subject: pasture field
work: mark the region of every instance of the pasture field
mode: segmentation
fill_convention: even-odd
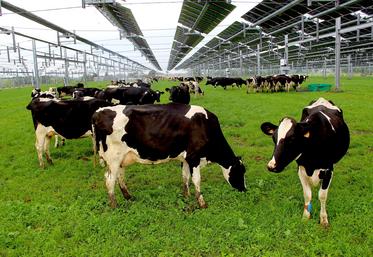
[[[116,187],[119,208],[113,210],[109,208],[104,178],[104,168],[99,167],[93,168],[91,139],[67,140],[65,147],[50,150],[55,164],[43,170],[39,168],[34,143],[34,132],[30,113],[25,107],[30,102],[30,88],[0,90],[0,256],[335,256],[373,256],[373,192],[372,188],[373,132],[373,77],[357,77],[350,80],[342,79],[342,92],[245,93],[245,89],[203,86],[205,97],[192,97],[192,103],[206,108],[216,114],[219,118],[223,132],[236,154],[242,156],[247,170],[246,174],[247,192],[241,193],[228,186],[218,165],[210,165],[202,169],[202,192],[209,208],[200,210],[193,196],[186,200],[182,195],[181,163],[175,162],[158,165],[132,165],[126,171],[127,185],[135,200],[125,201]],[[279,174],[272,174],[265,169],[273,150],[272,139],[261,133],[260,124],[265,121],[276,123],[284,116],[291,116],[299,120],[302,108],[321,96],[332,101],[343,109],[345,119],[350,128],[351,142],[348,153],[335,167],[334,177],[330,187],[327,207],[331,228],[323,229],[319,223],[319,203],[316,189],[313,193],[313,218],[306,221],[301,219],[303,211],[303,194],[294,162]],[[153,88],[162,89],[177,82],[161,81],[154,84]],[[332,76],[326,80],[322,78],[312,78],[304,84],[316,82],[334,82]],[[162,96],[162,102],[168,102],[168,93]],[[195,189],[191,186],[192,195]]]

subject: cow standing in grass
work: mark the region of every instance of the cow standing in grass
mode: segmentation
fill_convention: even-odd
[[[93,114],[98,108],[110,105],[112,105],[103,100],[96,99],[86,100],[59,100],[39,97],[33,98],[26,108],[31,111],[35,130],[36,141],[35,146],[37,151],[40,167],[44,168],[43,154],[45,154],[48,163],[52,164],[52,161],[49,150],[49,145],[51,137],[57,134],[65,138],[70,139],[80,138],[85,135],[91,134],[91,118]]]
[[[272,158],[267,165],[269,171],[276,172],[281,172],[291,161],[296,160],[298,167],[298,173],[303,189],[305,203],[303,216],[306,218],[311,218],[312,203],[311,205],[312,191],[312,187],[321,184],[319,192],[319,198],[321,206],[320,215],[320,222],[324,227],[329,226],[326,209],[326,203],[328,191],[333,175],[333,165],[339,161],[346,153],[348,149],[350,138],[348,128],[344,121],[342,111],[330,101],[320,98],[303,109],[301,122],[297,122],[291,118],[283,118],[278,126],[268,122],[262,123],[261,128],[264,133],[272,136],[275,146]]]
[[[182,172],[184,184],[184,195],[189,195],[189,181],[191,174],[195,189],[195,195],[201,209],[207,207],[200,190],[200,169],[207,161],[216,162],[221,166],[225,179],[235,188],[241,191],[246,190],[244,176],[245,168],[240,158],[236,157],[223,135],[217,117],[212,113],[201,107],[175,103],[162,105],[119,106],[101,108],[93,115],[92,120],[94,137],[100,158],[107,162],[108,168],[105,177],[111,207],[117,207],[114,191],[115,185],[117,181],[124,197],[129,200],[130,196],[124,180],[124,168],[136,162],[144,164],[155,164],[162,163],[172,160],[178,160],[183,163]]]

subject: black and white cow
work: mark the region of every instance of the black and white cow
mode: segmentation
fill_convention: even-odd
[[[94,137],[100,158],[106,162],[109,168],[105,176],[108,193],[111,207],[115,208],[117,204],[114,193],[114,188],[117,181],[125,199],[131,198],[124,180],[124,168],[136,162],[144,164],[155,164],[162,163],[172,160],[180,160],[183,164],[182,170],[184,186],[184,195],[189,195],[189,180],[191,174],[195,189],[195,195],[200,207],[204,208],[207,206],[200,191],[200,167],[209,162],[216,162],[221,166],[225,179],[235,188],[241,191],[246,191],[244,175],[245,168],[240,158],[236,156],[227,142],[221,130],[219,122],[215,115],[202,107],[173,103],[159,105],[126,106],[120,105],[112,107],[99,108],[92,118]]]
[[[96,95],[103,90],[96,88],[76,88],[78,89],[74,90],[73,95],[72,93],[73,98],[78,99],[78,98],[82,98],[86,96],[94,97]]]
[[[82,83],[78,83],[74,86],[69,86],[57,87],[58,97],[62,97],[68,95],[72,96],[73,92],[78,89],[83,88],[84,88],[84,84]]]
[[[67,139],[72,139],[79,138],[90,133],[92,128],[91,121],[92,115],[98,108],[110,105],[109,103],[103,100],[95,99],[87,100],[87,101],[72,99],[74,100],[60,100],[44,98],[33,98],[26,108],[31,111],[35,130],[36,139],[35,146],[37,151],[40,167],[44,168],[43,154],[45,154],[48,162],[52,163],[49,150],[49,144],[52,136],[57,134]]]
[[[151,104],[155,102],[160,102],[160,97],[164,92],[158,90],[154,90],[144,87],[123,87],[119,88],[107,88],[103,91],[95,95],[97,98],[106,100],[109,102],[115,101],[121,104],[131,104],[135,105],[140,104]]]
[[[275,146],[272,158],[267,165],[268,170],[274,172],[281,172],[291,161],[296,160],[298,167],[298,173],[303,189],[305,203],[303,216],[306,218],[311,218],[312,203],[311,205],[312,191],[312,187],[321,184],[319,192],[319,198],[321,206],[320,215],[320,223],[324,226],[329,226],[326,209],[326,203],[328,190],[333,174],[333,165],[339,161],[346,153],[348,149],[350,139],[349,130],[343,118],[342,110],[329,101],[323,98],[319,98],[318,100],[310,103],[310,105],[304,108],[300,122],[296,122],[293,118],[283,118],[278,126],[268,122],[262,123],[261,128],[264,133],[272,136]]]
[[[172,86],[171,88],[167,88],[165,89],[170,95],[169,100],[175,103],[189,104],[190,102],[190,94],[188,86],[181,83],[180,85],[176,86]]]

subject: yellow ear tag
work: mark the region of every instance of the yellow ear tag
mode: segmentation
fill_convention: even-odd
[[[308,132],[304,134],[305,139],[306,138],[309,138],[310,136],[310,132]]]

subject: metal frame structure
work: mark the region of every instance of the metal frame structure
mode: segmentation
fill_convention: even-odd
[[[143,34],[140,28],[137,23],[135,18],[131,10],[119,4],[114,1],[101,1],[83,0],[83,7],[87,4],[92,5],[105,17],[115,26],[119,28],[120,36],[121,39],[124,38],[128,39],[145,57],[157,70],[162,70],[153,52],[145,39]]]
[[[0,34],[8,35],[12,37],[12,45],[0,50],[0,54],[6,52],[8,64],[20,64],[22,68],[10,69],[3,69],[2,74],[14,74],[22,76],[32,74],[32,82],[35,87],[40,88],[40,75],[42,68],[45,69],[43,73],[45,75],[46,67],[55,66],[59,61],[64,72],[55,72],[56,77],[63,77],[65,86],[69,84],[69,78],[74,72],[69,70],[72,63],[74,68],[80,70],[74,74],[80,74],[81,79],[85,81],[87,80],[89,70],[94,70],[94,73],[100,74],[100,70],[104,69],[106,74],[112,73],[124,75],[126,71],[136,72],[143,71],[151,71],[153,70],[120,54],[106,48],[82,37],[73,32],[64,29],[28,11],[13,5],[5,1],[1,1],[1,6],[24,17],[43,25],[57,32],[57,38],[56,42],[51,42],[21,33],[14,31],[14,28],[10,29],[0,27]],[[84,51],[64,45],[63,44],[72,40],[75,45],[78,41],[90,46],[90,51]],[[21,47],[16,40],[16,36],[32,40],[32,47]],[[32,63],[33,69],[32,73],[27,69],[29,63]],[[32,51],[32,56],[26,57],[23,56]],[[38,60],[42,60],[42,65],[38,65]],[[42,48],[38,47],[37,45],[44,44]]]
[[[203,67],[210,66],[218,67],[221,71],[228,68],[250,71],[249,74],[259,74],[263,71],[278,73],[283,71],[283,66],[288,66],[287,70],[295,66],[312,68],[320,64],[324,66],[325,58],[329,62],[333,61],[337,77],[341,62],[344,66],[348,58],[349,71],[351,72],[351,65],[356,65],[360,62],[372,60],[373,52],[373,2],[368,0],[307,1],[303,0],[274,1],[264,0],[241,17],[246,21],[234,23],[208,42],[205,46],[201,48],[192,56],[176,67],[176,69],[193,69],[193,73],[200,73]],[[336,82],[337,88],[340,83]],[[247,65],[244,69],[243,65]]]
[[[235,6],[223,0],[219,1],[211,1],[207,0],[191,1],[186,0],[183,3],[178,22],[181,26],[177,26],[167,69],[170,70],[174,68],[204,37],[204,35],[210,32],[225,18],[234,10]]]

